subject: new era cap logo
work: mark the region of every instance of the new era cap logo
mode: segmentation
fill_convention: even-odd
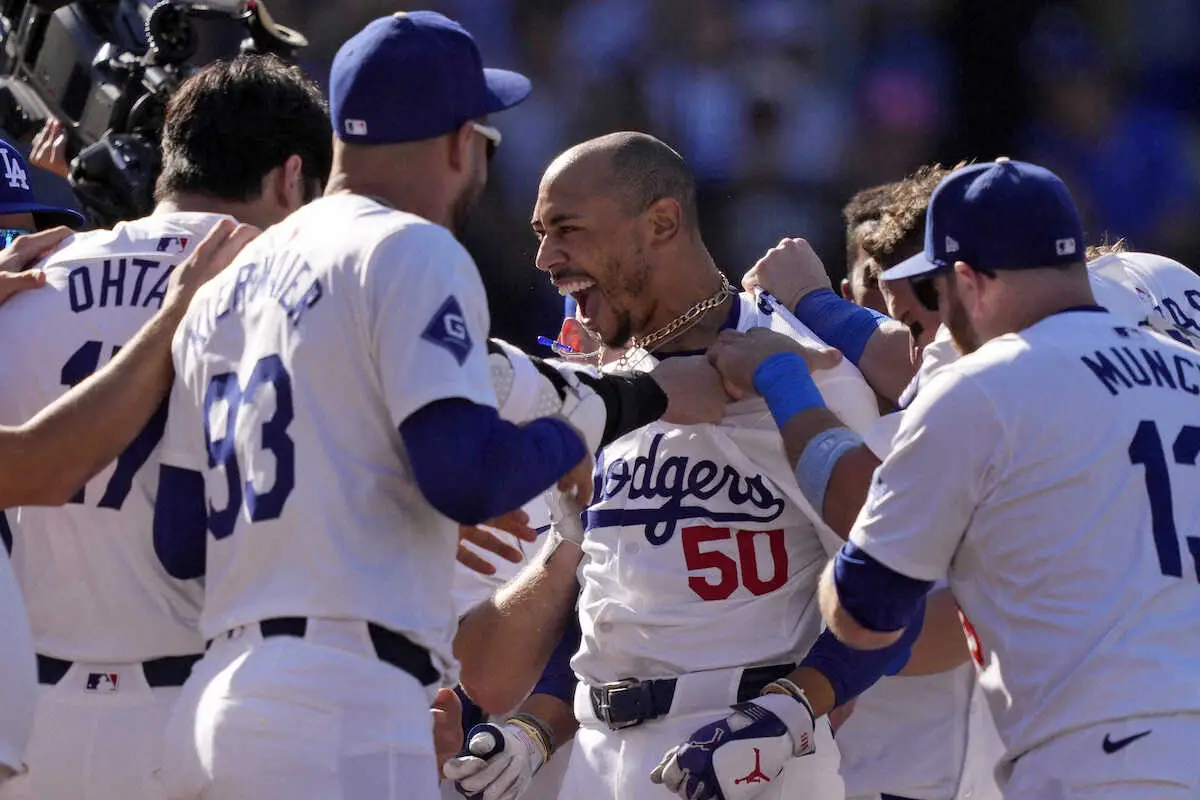
[[[114,692],[118,691],[119,676],[117,673],[89,673],[86,685],[86,691],[93,692]]]
[[[1056,254],[1062,256],[1076,254],[1077,246],[1075,238],[1069,238],[1057,239],[1055,243]]]
[[[959,251],[960,247],[959,243],[953,238],[949,236],[945,236],[945,251],[948,253],[954,253]]]
[[[368,131],[368,127],[365,120],[357,119],[345,119],[345,128],[347,134],[354,135],[366,135]]]

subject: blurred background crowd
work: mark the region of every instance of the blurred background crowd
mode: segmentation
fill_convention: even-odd
[[[808,237],[836,277],[845,264],[841,205],[860,188],[901,178],[923,163],[1011,156],[1047,165],[1065,178],[1084,214],[1088,240],[1126,238],[1134,249],[1163,252],[1191,265],[1200,265],[1200,226],[1193,221],[1200,193],[1200,9],[1196,0],[1101,0],[1053,5],[1043,0],[428,0],[269,0],[273,17],[310,38],[300,63],[324,84],[336,47],[373,17],[404,9],[433,8],[459,20],[474,34],[488,64],[524,71],[535,83],[531,99],[496,120],[505,139],[467,239],[489,286],[496,334],[530,347],[538,334],[556,334],[562,306],[532,266],[536,243],[527,223],[541,172],[555,154],[577,141],[614,130],[637,129],[655,134],[678,149],[698,175],[704,234],[718,263],[735,279],[783,235]]]

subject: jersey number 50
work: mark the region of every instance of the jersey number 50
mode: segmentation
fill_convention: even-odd
[[[1146,485],[1149,496],[1153,535],[1162,574],[1182,578],[1182,554],[1176,526],[1169,471],[1162,441],[1157,426],[1153,421],[1145,420],[1140,423],[1128,451],[1132,464],[1144,464]],[[1195,466],[1200,452],[1200,427],[1184,426],[1172,445],[1172,457],[1177,464]],[[1193,559],[1198,581],[1200,579],[1200,538],[1189,536],[1186,540]]]
[[[681,538],[686,565],[690,571],[717,569],[718,579],[714,582],[703,576],[691,575],[688,579],[689,586],[696,595],[707,602],[728,599],[741,584],[753,595],[761,596],[780,588],[787,581],[788,559],[782,530],[758,531],[733,531],[729,529],[691,526],[682,529]],[[769,577],[761,577],[755,540],[766,542],[770,554],[771,570]],[[717,550],[702,551],[701,546],[708,543],[729,541],[732,536],[735,540],[738,554],[737,559]]]
[[[269,355],[257,362],[244,388],[240,387],[237,374],[232,372],[216,375],[210,381],[204,397],[204,424],[210,467],[221,467],[227,477],[228,501],[225,509],[217,510],[209,500],[209,529],[217,540],[232,534],[243,504],[252,522],[278,518],[295,483],[294,444],[285,431],[294,417],[290,377],[278,355]],[[242,413],[254,414],[256,397],[263,386],[269,384],[274,388],[275,413],[261,424],[261,448],[275,456],[275,478],[270,490],[260,493],[251,478],[243,481],[241,464],[246,463],[248,454],[237,452],[236,430],[239,417]],[[222,400],[226,405],[225,428],[215,440],[211,428],[211,409]]]

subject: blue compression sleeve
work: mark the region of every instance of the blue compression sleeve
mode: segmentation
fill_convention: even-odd
[[[799,302],[795,310],[796,317],[826,343],[839,350],[857,366],[868,341],[881,324],[891,318],[876,311],[859,306],[841,297],[830,289],[821,289],[806,294]]]
[[[835,706],[841,706],[866,691],[882,676],[896,674],[902,670],[910,658],[913,645],[924,626],[925,598],[919,600],[913,619],[897,642],[887,647],[876,650],[859,650],[843,644],[828,630],[823,631],[800,665],[813,668],[822,673],[832,685],[835,695]]]
[[[543,417],[520,427],[500,419],[496,409],[459,398],[437,400],[412,413],[399,427],[417,485],[428,502],[442,514],[461,524],[475,525],[520,507],[554,483],[587,455],[578,435],[565,421]]]
[[[577,614],[572,614],[563,635],[550,658],[531,694],[542,694],[554,696],[572,706],[578,679],[570,665],[570,661],[579,648],[581,639],[581,632]]]
[[[153,522],[153,542],[156,554],[168,573],[180,580],[199,578],[205,574],[207,521],[205,483],[202,473],[191,470],[161,465]]]
[[[911,624],[919,603],[932,587],[934,582],[912,578],[890,569],[850,542],[846,542],[835,557],[834,572],[835,585],[841,606],[857,622],[868,630],[879,632],[897,631]]]
[[[756,391],[763,397],[777,424],[781,428],[795,414],[811,408],[825,407],[824,401],[809,372],[808,367],[802,356],[793,352],[778,352],[763,360],[755,370],[753,381]]]

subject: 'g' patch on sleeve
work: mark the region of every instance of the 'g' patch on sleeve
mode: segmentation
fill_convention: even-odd
[[[422,333],[422,339],[439,346],[450,352],[461,366],[465,361],[472,348],[472,343],[460,305],[456,298],[451,294],[436,312]]]

